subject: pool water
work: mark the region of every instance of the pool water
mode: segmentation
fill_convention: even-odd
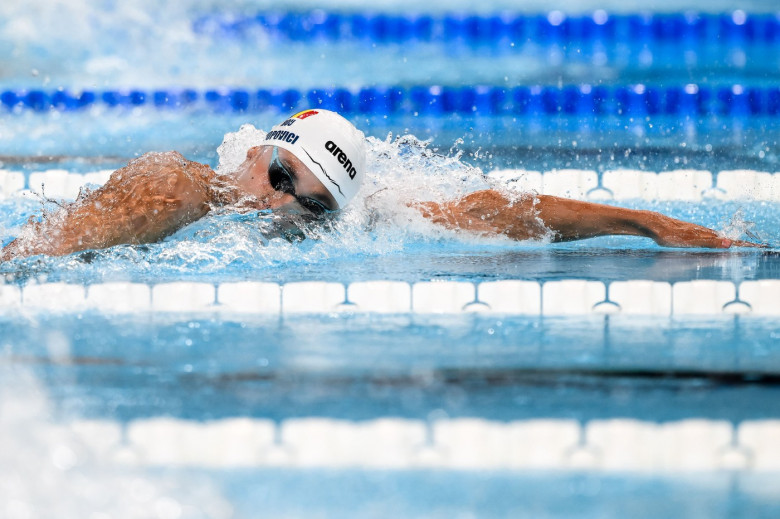
[[[139,0],[123,2],[0,5],[0,133],[0,243],[19,235],[25,221],[75,198],[79,187],[97,188],[110,171],[145,152],[174,149],[227,174],[275,121],[313,104],[342,110],[369,137],[369,179],[353,205],[324,224],[291,223],[273,214],[216,212],[158,243],[6,262],[0,265],[0,463],[9,477],[0,484],[1,517],[123,517],[639,517],[776,517],[780,509],[780,398],[780,213],[778,49],[780,22],[773,2],[655,2],[652,13],[632,2],[484,3],[375,3],[370,12],[351,2],[275,4],[249,0],[229,8],[210,0],[159,5]],[[528,190],[660,212],[769,245],[764,249],[665,249],[643,238],[607,237],[572,243],[519,242],[446,231],[426,222],[406,206],[409,200],[443,200],[488,187],[512,193]]]
[[[777,375],[780,358],[776,348],[780,327],[773,318],[726,317],[691,320],[620,316],[536,318],[512,316],[393,316],[245,317],[240,319],[150,316],[112,317],[86,312],[77,318],[52,316],[41,320],[3,318],[11,362],[39,373],[62,416],[113,417],[125,421],[164,415],[188,419],[248,416],[282,421],[290,417],[317,416],[356,420],[378,419],[384,416],[425,419],[434,409],[452,418],[473,416],[504,421],[545,417],[587,419],[624,417],[646,420],[670,421],[692,417],[738,421],[773,416],[778,412]]]

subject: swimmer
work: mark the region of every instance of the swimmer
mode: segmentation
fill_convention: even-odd
[[[366,174],[364,135],[339,114],[325,110],[313,109],[297,113],[271,129],[262,144],[248,150],[246,159],[234,173],[219,176],[207,166],[186,159],[176,152],[146,154],[113,173],[106,184],[38,221],[30,219],[17,238],[1,250],[0,261],[41,254],[57,256],[89,249],[101,249],[120,244],[140,244],[158,241],[219,207],[231,206],[238,210],[270,210],[318,217],[345,207],[358,191]],[[516,240],[538,239],[551,236],[553,241],[569,241],[608,235],[630,235],[650,238],[662,246],[720,248],[762,246],[751,242],[727,239],[712,229],[671,218],[656,212],[628,209],[544,195],[526,196],[514,201],[496,190],[483,190],[449,201],[411,201],[407,204],[430,220],[447,228],[485,235],[503,235]]]

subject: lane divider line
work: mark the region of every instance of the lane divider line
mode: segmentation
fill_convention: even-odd
[[[81,442],[102,459],[140,466],[155,466],[329,468],[366,468],[390,470],[429,468],[447,470],[541,470],[663,473],[724,470],[762,473],[780,470],[780,420],[748,420],[735,424],[721,420],[689,419],[662,423],[629,419],[595,419],[583,423],[565,419],[529,419],[505,422],[474,418],[447,419],[430,422],[419,420],[387,417],[363,421],[308,417],[287,419],[278,424],[270,420],[243,417],[204,421],[164,418],[137,419],[125,424],[104,420],[83,420],[51,425],[51,438],[69,437]]]
[[[557,10],[539,14],[503,13],[479,14],[475,13],[401,14],[361,12],[343,13],[318,10],[303,13],[289,12],[263,12],[247,15],[228,13],[210,14],[194,19],[193,32],[216,39],[249,38],[259,30],[272,37],[292,42],[361,41],[383,44],[441,42],[479,47],[514,44],[513,49],[532,43],[539,46],[576,44],[580,47],[598,43],[637,46],[676,45],[688,49],[714,45],[726,48],[743,48],[749,45],[773,44],[780,40],[780,13],[753,14],[737,9],[730,13],[715,14],[694,12],[654,14],[650,13],[612,14],[600,9],[588,14],[570,15]]]
[[[655,172],[632,170],[610,170],[600,174],[595,171],[568,169],[543,172],[514,169],[488,171],[485,178],[499,187],[505,187],[518,192],[531,192],[592,201],[625,200],[666,201],[737,200],[780,201],[780,173],[774,173],[746,170],[731,170],[715,172],[700,170],[682,170]],[[0,170],[0,200],[18,197],[36,197],[45,193],[47,198],[74,200],[83,187],[95,188],[106,182],[112,171],[102,171],[83,174],[54,169],[27,174],[14,171]]]
[[[295,282],[284,284],[261,282],[222,283],[176,282],[151,285],[119,282],[87,285],[59,283],[0,284],[0,313],[39,311],[62,313],[93,311],[108,314],[149,312],[164,313],[243,315],[360,314],[371,313],[452,315],[472,312],[530,316],[579,316],[615,314],[677,317],[694,317],[742,314],[761,316],[780,316],[780,279],[745,281],[738,284],[729,281],[699,280],[672,283],[646,280],[617,281],[609,283],[587,280],[565,279],[556,281],[507,280],[478,283],[454,281],[426,281],[413,283],[385,280],[355,282],[346,284],[320,281]]]

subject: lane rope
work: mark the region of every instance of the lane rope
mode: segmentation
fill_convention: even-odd
[[[510,279],[477,283],[468,281],[429,281],[409,282],[386,280],[347,282],[314,281],[282,283],[260,282],[171,282],[148,285],[144,283],[110,282],[85,285],[58,282],[28,283],[22,286],[0,283],[0,315],[31,311],[64,314],[92,311],[104,314],[167,313],[189,318],[192,314],[219,315],[224,319],[252,315],[280,315],[290,317],[308,314],[388,314],[453,315],[475,313],[537,317],[549,316],[566,317],[608,315],[710,318],[740,314],[755,316],[776,317],[780,315],[780,303],[776,296],[780,287],[779,279],[748,280],[737,283],[717,280],[667,281],[635,280],[605,282],[577,279],[546,281]]]
[[[286,12],[262,12],[254,14],[217,13],[202,16],[193,21],[193,32],[216,39],[248,38],[259,31],[276,39],[296,42],[347,41],[353,40],[384,44],[404,44],[418,42],[462,43],[475,46],[494,45],[504,42],[519,44],[532,43],[538,45],[562,44],[617,43],[634,46],[660,43],[681,44],[691,47],[712,45],[730,47],[752,44],[774,44],[780,41],[780,13],[766,14],[750,14],[738,9],[730,13],[712,14],[691,12],[655,14],[610,14],[604,10],[598,10],[586,15],[569,15],[557,10],[536,14],[504,13],[486,14],[465,13],[425,14],[345,13],[316,10],[304,13]]]
[[[660,422],[630,419],[594,419],[583,421],[550,418],[503,421],[475,417],[429,420],[388,417],[359,421],[320,417],[290,418],[276,422],[269,419],[240,417],[202,420],[147,416],[124,423],[111,420],[77,420],[53,425],[48,435],[67,445],[67,440],[79,440],[87,450],[104,459],[140,466],[170,465],[213,468],[260,467],[414,470],[433,468],[448,470],[541,470],[621,472],[691,473],[728,470],[746,474],[765,474],[780,471],[780,455],[775,443],[780,430],[780,420],[744,420],[736,423],[712,419],[690,419]]]
[[[95,107],[106,109],[132,109],[144,107],[159,110],[207,110],[219,113],[257,113],[272,110],[288,112],[298,109],[321,107],[345,114],[437,116],[454,114],[487,116],[508,115],[523,117],[569,116],[586,117],[620,117],[633,118],[655,116],[694,117],[721,116],[741,118],[780,116],[780,86],[723,85],[717,86],[692,84],[663,86],[638,84],[624,86],[572,85],[560,87],[548,86],[527,86],[507,87],[483,85],[473,86],[418,85],[414,86],[370,86],[358,89],[336,88],[290,89],[215,88],[202,90],[191,88],[159,89],[155,90],[131,89],[74,92],[67,89],[49,90],[10,89],[0,92],[0,113],[84,111]]]
[[[486,180],[499,186],[519,192],[534,192],[542,194],[594,201],[623,200],[672,201],[699,202],[706,200],[742,200],[780,202],[780,173],[748,170],[728,170],[714,171],[685,169],[657,172],[627,169],[614,169],[601,172],[583,169],[562,169],[542,172],[522,169],[503,169],[486,172]],[[0,169],[0,199],[35,198],[43,195],[42,185],[48,198],[74,200],[83,187],[95,188],[105,183],[113,171],[107,170],[84,173],[76,173],[61,169],[27,172]]]

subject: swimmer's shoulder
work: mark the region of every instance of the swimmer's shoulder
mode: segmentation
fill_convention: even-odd
[[[187,159],[180,153],[176,151],[166,151],[164,152],[148,152],[135,159],[131,160],[127,165],[116,172],[117,176],[124,177],[142,175],[146,176],[151,175],[160,176],[183,175],[205,181],[211,182],[217,174],[207,165]]]
[[[129,162],[128,165],[139,164],[151,164],[163,167],[187,167],[204,168],[211,170],[209,166],[188,159],[177,151],[165,151],[163,152],[148,152]]]

